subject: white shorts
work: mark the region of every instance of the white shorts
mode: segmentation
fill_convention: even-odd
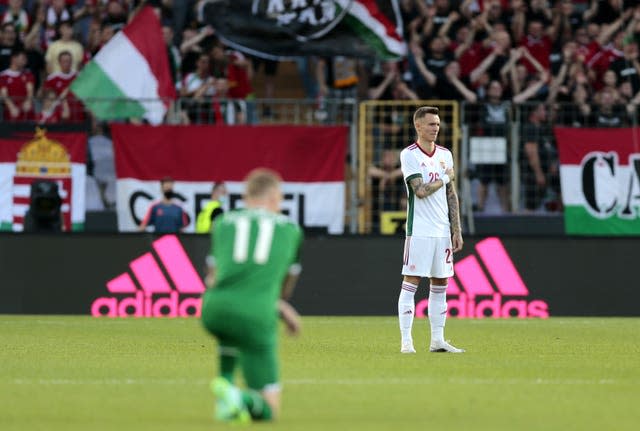
[[[425,277],[445,278],[454,276],[452,243],[450,237],[416,237],[408,236],[405,240],[402,275],[407,275]]]

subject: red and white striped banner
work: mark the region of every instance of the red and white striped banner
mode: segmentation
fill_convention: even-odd
[[[159,180],[166,176],[173,177],[178,198],[192,221],[186,231],[193,231],[196,214],[209,196],[213,182],[225,181],[231,197],[224,207],[225,211],[242,206],[243,180],[252,169],[262,167],[273,169],[282,176],[284,196],[283,211],[304,227],[325,228],[331,233],[338,234],[344,231],[345,186],[344,177],[348,127],[298,126],[160,126],[156,127],[113,124],[112,129],[116,161],[118,226],[121,231],[134,231],[151,202],[161,197]]]

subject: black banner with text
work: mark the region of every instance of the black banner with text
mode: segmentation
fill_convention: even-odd
[[[155,236],[148,234],[73,234],[51,235],[2,233],[0,237],[0,313],[23,314],[88,314],[111,317],[185,317],[199,314],[206,254],[209,248],[209,237],[194,234]],[[455,277],[451,279],[448,287],[449,313],[453,318],[543,318],[551,316],[638,316],[639,291],[637,266],[640,238],[543,238],[487,237],[466,239],[464,251],[455,256]],[[395,315],[401,280],[400,273],[404,238],[398,237],[319,236],[305,239],[303,251],[303,272],[292,301],[303,315]],[[426,313],[428,284],[424,279],[416,296],[416,315],[423,318]]]

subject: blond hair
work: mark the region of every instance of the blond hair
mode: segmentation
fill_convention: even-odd
[[[279,187],[281,180],[280,174],[270,169],[264,168],[256,168],[249,173],[246,178],[246,188],[245,195],[249,198],[264,198],[271,190]]]

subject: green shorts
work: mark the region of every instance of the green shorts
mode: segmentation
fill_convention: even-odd
[[[230,306],[222,301],[212,301],[209,295],[205,294],[202,307],[202,322],[206,330],[218,339],[220,352],[224,354],[236,354],[239,361],[246,384],[249,388],[260,391],[271,385],[279,384],[279,367],[277,355],[277,320],[260,318],[254,314],[243,314],[243,308]]]

